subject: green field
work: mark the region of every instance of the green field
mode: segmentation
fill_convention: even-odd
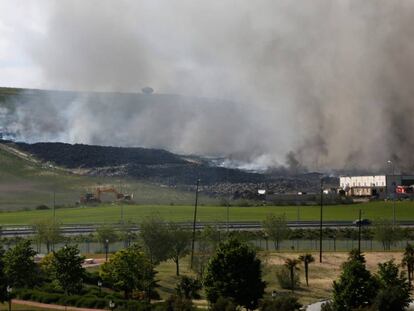
[[[125,221],[140,222],[144,217],[152,215],[158,215],[166,220],[177,221],[192,221],[194,206],[158,205],[101,205],[93,207],[83,207],[59,209],[56,210],[56,216],[59,221],[65,224],[78,223],[115,223],[120,222],[122,208]],[[269,214],[281,215],[285,214],[288,220],[297,220],[298,208],[300,220],[318,220],[320,211],[318,206],[265,206],[261,207],[229,207],[229,217],[230,221],[261,221]],[[358,218],[358,211],[362,208],[364,218],[373,219],[392,219],[393,202],[377,202],[373,203],[368,203],[348,205],[333,205],[324,207],[324,220],[354,220]],[[30,224],[37,220],[52,217],[53,210],[33,210],[29,211],[0,212],[0,225],[7,225],[15,224],[17,225]],[[198,210],[198,221],[226,222],[226,207],[201,205]],[[407,202],[396,202],[396,216],[397,220],[414,220],[414,202]]]

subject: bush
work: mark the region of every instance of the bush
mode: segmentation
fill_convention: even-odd
[[[91,285],[97,285],[98,281],[102,281],[99,275],[99,272],[97,271],[93,272],[85,271],[83,277],[83,283]]]
[[[262,311],[292,311],[299,310],[302,306],[298,301],[298,300],[295,296],[289,295],[285,295],[277,297],[275,299],[271,300],[267,300],[263,301],[261,306],[260,309]]]
[[[65,305],[88,308],[98,308],[102,309],[108,306],[108,301],[111,300],[115,302],[118,310],[147,311],[151,310],[151,305],[145,302],[139,301],[130,301],[116,298],[121,296],[114,292],[112,295],[108,295],[104,298],[98,298],[94,295],[90,294],[82,295],[75,295],[67,296],[63,294],[55,293],[49,293],[35,289],[18,289],[15,293],[18,298],[25,300],[30,300],[43,303]]]
[[[154,309],[158,311],[193,311],[197,310],[194,306],[191,300],[180,297],[181,296],[172,295],[164,303],[157,306]]]
[[[238,309],[236,304],[232,298],[224,297],[219,297],[215,303],[211,305],[210,311],[237,311]]]
[[[197,293],[201,290],[202,286],[200,281],[187,276],[182,276],[179,282],[176,287],[177,295],[186,299],[199,299],[200,297],[199,293]]]
[[[35,206],[37,207],[34,209],[39,210],[49,210],[50,208],[46,205],[42,204],[42,205]]]
[[[327,301],[323,303],[322,303],[321,307],[321,311],[334,311],[334,309],[332,301]]]
[[[290,289],[290,290],[299,288],[300,286],[300,279],[298,274],[294,274],[294,288],[292,288],[291,278],[290,277],[290,273],[288,269],[284,267],[280,267],[276,273],[276,277],[280,286],[284,289]]]

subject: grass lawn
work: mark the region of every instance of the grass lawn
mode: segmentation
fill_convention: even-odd
[[[322,299],[330,298],[332,294],[332,282],[338,278],[341,272],[341,264],[347,260],[348,252],[325,252],[323,256],[323,263],[319,263],[319,253],[312,253],[316,261],[310,264],[309,269],[309,287],[306,286],[303,264],[298,266],[300,270],[298,272],[301,284],[299,289],[294,291],[302,304],[309,304]],[[283,266],[285,259],[290,258],[296,258],[303,253],[293,252],[262,252],[257,253],[263,264],[263,278],[267,284],[265,296],[269,297],[272,291],[276,290],[277,294],[281,295],[291,292],[281,288],[276,278],[276,271]],[[156,268],[159,287],[157,289],[162,299],[166,299],[173,293],[179,279],[175,274],[175,263],[170,261],[160,263]],[[366,252],[365,255],[367,263],[367,268],[373,273],[377,272],[378,264],[394,258],[397,263],[401,262],[402,252]],[[183,259],[180,265],[181,275],[186,275],[195,277],[194,273],[189,269],[189,256]],[[195,301],[196,305],[207,306],[204,295],[201,291],[202,297],[199,301]]]
[[[124,219],[130,221],[139,223],[144,217],[152,215],[158,215],[167,220],[176,221],[191,221],[193,216],[194,206],[162,205],[101,205],[97,206],[57,209],[56,216],[63,224],[78,223],[115,223],[120,221],[121,215],[121,209],[123,209]],[[266,207],[230,207],[230,221],[261,221],[269,214],[282,215],[284,213],[289,220],[296,220],[299,207],[300,220],[319,220],[319,206],[268,206]],[[370,203],[365,203],[349,205],[333,205],[324,207],[324,220],[354,220],[358,218],[358,213],[359,209],[363,209],[363,218],[376,219],[392,219],[392,202],[374,202]],[[33,210],[29,211],[0,212],[0,225],[17,225],[30,224],[37,220],[52,216],[52,210]],[[199,206],[198,213],[198,221],[213,221],[224,222],[226,219],[226,208],[219,206],[209,206]],[[404,201],[396,202],[396,216],[397,220],[414,220],[414,202]]]

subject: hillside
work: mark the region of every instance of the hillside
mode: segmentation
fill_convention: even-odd
[[[2,140],[2,144],[29,155],[38,161],[44,163],[51,163],[56,166],[68,169],[76,169],[78,173],[89,176],[112,177],[116,176],[126,177],[173,186],[182,185],[194,185],[197,179],[201,179],[204,185],[226,182],[235,183],[261,182],[265,180],[265,176],[260,174],[246,172],[241,170],[212,166],[202,159],[186,160],[182,157],[164,150],[140,148],[127,148],[57,143],[38,143],[32,144],[11,142]]]
[[[112,185],[127,193],[133,193],[135,202],[139,204],[192,204],[194,200],[194,193],[192,192],[166,187],[146,182],[142,182],[128,178],[119,178],[96,176],[85,176],[74,174],[67,170],[38,161],[26,153],[17,151],[0,143],[0,210],[9,210],[32,209],[39,205],[53,206],[53,197],[55,192],[56,206],[74,206],[79,199],[80,195],[87,191],[91,191],[99,185]],[[214,203],[213,199],[202,196],[202,199],[205,204]],[[106,200],[112,200],[109,196]]]

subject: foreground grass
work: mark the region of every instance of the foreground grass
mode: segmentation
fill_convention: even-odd
[[[124,220],[139,223],[146,217],[152,215],[158,215],[169,221],[191,221],[193,217],[194,206],[158,205],[99,205],[101,206],[69,208],[56,210],[56,217],[64,224],[77,223],[81,224],[90,223],[118,223],[121,219],[121,214],[123,209]],[[261,206],[259,207],[230,207],[229,214],[230,221],[262,221],[269,214],[286,215],[287,219],[293,221],[297,219],[299,209],[300,220],[318,220],[320,210],[318,206]],[[359,209],[363,210],[363,218],[375,219],[392,219],[392,202],[374,202],[349,205],[333,205],[324,207],[324,220],[354,220],[358,218]],[[52,210],[32,210],[28,211],[4,212],[0,213],[0,225],[19,225],[30,224],[37,220],[52,216]],[[226,207],[216,206],[199,206],[198,213],[198,221],[226,222]],[[396,203],[396,220],[414,220],[414,202],[403,201]]]

